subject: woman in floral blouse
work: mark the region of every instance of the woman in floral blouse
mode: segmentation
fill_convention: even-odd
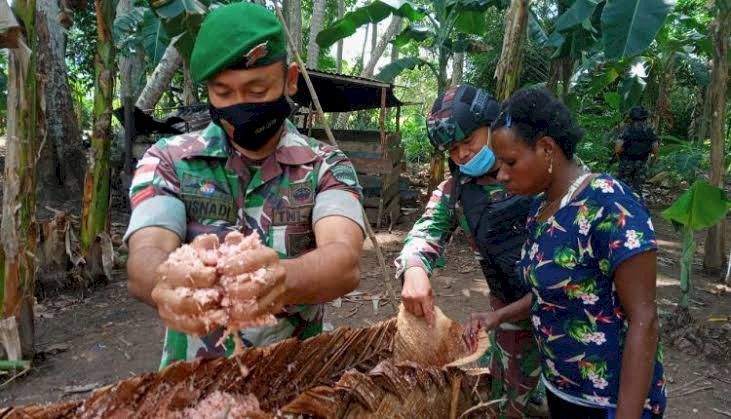
[[[574,124],[567,108],[545,89],[520,90],[503,105],[502,113],[492,126],[493,151],[502,163],[498,178],[513,194],[538,195],[528,217],[528,234],[519,265],[534,294],[531,310],[532,328],[542,356],[542,376],[553,418],[654,418],[662,416],[666,402],[661,349],[658,343],[658,324],[656,304],[656,240],[649,212],[627,185],[608,175],[586,173],[571,160],[583,132]]]

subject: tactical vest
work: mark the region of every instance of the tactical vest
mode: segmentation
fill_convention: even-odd
[[[651,128],[641,125],[633,123],[631,126],[627,127],[623,135],[624,141],[622,147],[622,153],[620,154],[620,158],[626,160],[646,160],[650,153],[653,143],[657,140]]]
[[[475,179],[460,185],[458,176],[455,176],[456,185],[455,190],[450,199],[450,210],[453,220],[457,219],[455,210],[457,201],[461,204],[467,223],[476,241],[481,258],[480,264],[492,294],[507,304],[511,303],[521,298],[529,291],[519,272],[518,265],[522,247],[526,239],[526,222],[532,201],[532,197],[510,196],[501,200],[494,200]]]

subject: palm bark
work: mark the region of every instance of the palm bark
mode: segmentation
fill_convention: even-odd
[[[728,48],[729,26],[731,26],[731,9],[727,8],[720,0],[717,4],[717,16],[711,28],[714,41],[712,76],[710,86],[711,118],[710,125],[711,153],[710,183],[723,189],[725,172],[724,163],[725,158],[724,149],[726,113],[726,97],[728,86]],[[708,274],[717,275],[721,274],[725,253],[725,221],[722,220],[719,224],[709,229],[705,244],[704,261],[704,269]]]

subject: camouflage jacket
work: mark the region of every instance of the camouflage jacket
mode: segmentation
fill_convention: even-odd
[[[422,267],[430,276],[436,266],[436,262],[444,255],[449,238],[457,227],[461,227],[467,234],[476,260],[481,260],[477,244],[458,202],[456,204],[456,211],[451,211],[449,207],[451,194],[455,192],[457,180],[463,184],[473,179],[462,174],[458,179],[451,177],[441,183],[433,192],[423,214],[415,224],[407,236],[400,254],[395,261],[397,278],[402,278],[404,271],[413,266]],[[495,199],[503,199],[508,195],[505,187],[500,183],[494,182],[482,185],[488,195]]]
[[[149,149],[138,163],[129,193],[133,210],[125,239],[142,227],[158,226],[176,232],[186,244],[199,234],[213,233],[222,238],[231,230],[238,230],[245,234],[257,231],[264,244],[276,250],[281,258],[294,258],[316,248],[313,224],[325,216],[338,215],[348,217],[363,227],[360,187],[352,164],[340,150],[300,134],[288,121],[276,151],[264,160],[253,162],[232,149],[222,129],[213,123],[200,132],[181,135],[161,140]],[[299,305],[285,308],[276,325],[258,329],[247,329],[240,333],[246,344],[256,346],[267,345],[292,336],[306,338],[322,331],[322,305]],[[204,338],[190,336],[168,329],[164,345],[162,367],[178,360],[229,355],[233,348],[231,339],[222,348],[216,345],[223,332],[219,330]]]

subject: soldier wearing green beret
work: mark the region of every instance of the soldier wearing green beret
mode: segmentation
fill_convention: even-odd
[[[268,285],[257,288],[258,311],[264,312],[281,307],[275,325],[240,330],[239,335],[247,345],[264,346],[289,337],[307,338],[322,332],[323,303],[341,296],[358,287],[364,226],[361,204],[361,189],[351,162],[340,150],[300,134],[288,119],[292,109],[288,97],[297,92],[298,66],[287,64],[283,28],[270,10],[252,3],[241,2],[216,8],[206,17],[196,39],[190,63],[192,78],[207,85],[212,123],[202,131],[163,139],[149,149],[139,163],[129,192],[133,209],[125,239],[129,246],[128,273],[130,294],[156,308],[168,327],[164,345],[162,367],[179,360],[230,355],[235,347],[232,338],[223,339],[224,330],[215,330],[204,320],[212,315],[188,290],[169,289],[178,283],[190,286],[193,266],[162,264],[181,243],[192,243],[206,265],[215,266],[216,260],[207,259],[214,242],[202,234],[217,234],[221,241],[228,232],[257,233],[265,248],[244,258],[244,269],[251,272],[264,268]],[[238,301],[227,301],[235,307]]]

